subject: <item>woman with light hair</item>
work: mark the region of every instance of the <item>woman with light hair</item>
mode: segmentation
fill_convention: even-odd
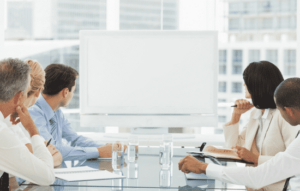
[[[31,75],[30,89],[27,94],[27,98],[24,102],[24,106],[28,108],[35,104],[40,94],[44,87],[45,81],[45,73],[41,65],[41,64],[36,61],[30,60],[27,60],[24,62],[30,65],[31,69],[30,77]],[[14,132],[17,133],[23,143],[24,143],[31,153],[33,153],[32,146],[30,141],[30,137],[28,131],[26,130],[25,129],[21,123],[16,124],[20,128],[13,128]],[[51,144],[47,147],[53,158],[54,166],[58,166],[61,164],[62,160],[62,156],[60,152]],[[15,116],[11,116],[12,119]],[[44,141],[47,142],[48,140]],[[10,120],[13,121],[15,120]]]

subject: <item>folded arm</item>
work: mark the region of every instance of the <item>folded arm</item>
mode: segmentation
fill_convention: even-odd
[[[21,178],[40,185],[50,185],[55,181],[55,177],[53,169],[53,161],[51,156],[49,152],[45,146],[43,140],[39,135],[35,135],[31,138],[33,149],[34,154],[30,153],[27,147],[19,141],[15,134],[7,128],[3,128],[0,134],[1,138],[0,139],[0,162],[0,169],[8,173]]]

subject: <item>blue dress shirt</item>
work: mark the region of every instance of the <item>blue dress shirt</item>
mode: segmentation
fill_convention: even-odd
[[[71,128],[71,124],[65,117],[63,113],[60,108],[54,112],[43,96],[40,96],[35,105],[29,108],[29,112],[37,127],[41,136],[48,140],[52,138],[51,142],[61,153],[64,160],[84,160],[92,158],[99,158],[99,153],[97,147],[104,146],[88,138],[79,135]],[[54,119],[56,123],[56,128],[51,127],[50,119],[51,121]],[[68,143],[68,144],[62,142],[64,138]]]

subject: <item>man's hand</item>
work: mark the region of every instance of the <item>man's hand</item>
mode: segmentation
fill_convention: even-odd
[[[256,164],[258,163],[258,161],[259,155],[256,155],[250,151],[243,147],[237,146],[233,148],[237,149],[237,153],[239,157],[248,162],[252,162]]]
[[[103,146],[97,148],[99,153],[99,157],[102,158],[111,158],[112,156],[112,144],[107,144]]]
[[[102,158],[111,158],[112,156],[112,145],[113,144],[109,143],[105,145],[97,148],[99,153],[99,157]],[[120,147],[122,146],[121,143],[117,143],[113,145],[116,147]],[[124,153],[127,148],[127,145],[124,145]]]
[[[29,133],[31,137],[35,135],[39,135],[39,133],[36,126],[29,113],[26,107],[24,105],[22,106],[18,106],[16,109],[16,111],[19,117],[17,120],[13,121],[12,120],[13,124],[17,124],[17,123],[21,122],[24,127]],[[11,119],[13,119],[12,116]]]
[[[190,155],[189,155],[182,159],[181,159],[179,163],[178,162],[179,170],[180,170],[185,173],[189,173],[192,172],[198,174],[204,174],[206,173],[206,169],[208,164],[207,163],[203,163],[197,160],[197,159]]]

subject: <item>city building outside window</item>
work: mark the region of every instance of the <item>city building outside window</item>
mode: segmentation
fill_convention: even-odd
[[[226,74],[227,66],[226,68],[227,62],[227,51],[225,50],[219,50],[219,74]]]
[[[221,123],[225,123],[226,121],[226,116],[222,115],[219,115],[218,118],[218,122]]]
[[[219,82],[219,92],[226,92],[227,87],[226,86],[226,82]]]
[[[242,62],[243,54],[242,50],[233,50],[232,53],[232,74],[242,74]]]
[[[232,82],[232,93],[242,93],[242,83],[240,82]]]
[[[270,50],[266,50],[266,60],[276,65],[278,64],[278,50],[272,49],[273,50],[268,49]]]
[[[233,18],[229,20],[229,30],[236,30],[240,29],[240,19],[238,18]]]
[[[248,59],[249,63],[256,62],[260,61],[260,50],[249,50],[249,61]]]
[[[284,50],[284,75],[293,76],[297,75],[296,74],[296,50]]]

